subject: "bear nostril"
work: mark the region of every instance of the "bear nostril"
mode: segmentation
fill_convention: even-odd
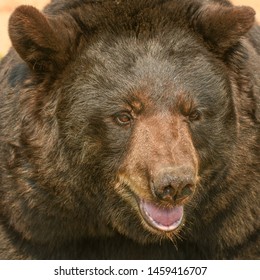
[[[183,187],[179,186],[176,186],[175,189],[172,185],[168,185],[162,188],[161,191],[156,194],[159,199],[163,200],[180,201],[188,197],[193,194],[194,189],[194,185],[192,184],[188,184]]]
[[[172,198],[176,193],[174,189],[171,185],[167,185],[169,186],[164,187],[162,194],[163,199],[164,198],[168,198],[166,197]]]
[[[162,200],[176,202],[180,203],[179,202],[185,199],[193,194],[195,188],[195,184],[189,183],[177,183],[173,182],[172,184],[168,184],[164,186],[163,185],[159,186],[157,186],[153,185],[154,194],[158,199]]]
[[[170,185],[171,184],[164,186],[160,186],[160,187],[155,189],[155,193],[156,197],[162,200],[166,201],[171,202],[175,201],[178,197],[178,190],[179,192],[178,186]]]
[[[195,187],[195,185],[193,184],[188,184],[183,187],[184,188],[179,188],[179,189],[175,197],[174,196],[174,200],[178,203],[179,203],[192,195],[194,191]]]
[[[194,187],[194,185],[190,184],[186,184],[188,185],[184,186],[184,188],[180,190],[180,196],[183,197],[189,196],[193,193]]]
[[[154,193],[157,198],[161,200],[170,201],[174,200],[175,196],[176,198],[177,191],[171,185],[168,185],[164,186],[160,186],[160,188],[156,188],[154,189]]]

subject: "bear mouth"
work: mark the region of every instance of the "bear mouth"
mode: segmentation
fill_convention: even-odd
[[[142,216],[147,223],[154,228],[161,231],[173,231],[177,229],[181,224],[183,219],[184,209],[183,211],[183,206],[168,207],[164,207],[158,206],[151,202],[145,200],[141,200],[139,204],[140,211]]]

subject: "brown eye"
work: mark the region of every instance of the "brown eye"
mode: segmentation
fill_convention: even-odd
[[[129,125],[131,123],[132,119],[132,117],[130,113],[126,112],[120,112],[122,113],[117,113],[115,116],[115,118],[116,122],[120,125]]]
[[[194,122],[192,121],[197,121],[201,119],[202,115],[201,111],[197,110],[195,110],[191,112],[188,117],[189,117],[189,121]]]

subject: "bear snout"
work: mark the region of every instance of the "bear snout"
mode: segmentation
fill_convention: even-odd
[[[191,197],[195,190],[196,183],[196,179],[195,172],[193,172],[192,168],[182,166],[180,167],[166,167],[160,169],[159,171],[151,180],[150,186],[153,194],[156,199],[174,204],[179,204],[183,202],[188,198]]]

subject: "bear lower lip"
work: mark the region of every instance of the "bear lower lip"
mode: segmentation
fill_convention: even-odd
[[[154,228],[155,228],[162,231],[172,231],[178,228],[180,225],[182,221],[183,215],[183,206],[169,207],[160,207],[151,202],[145,201],[146,200],[141,200],[139,205],[141,214],[147,223]]]

